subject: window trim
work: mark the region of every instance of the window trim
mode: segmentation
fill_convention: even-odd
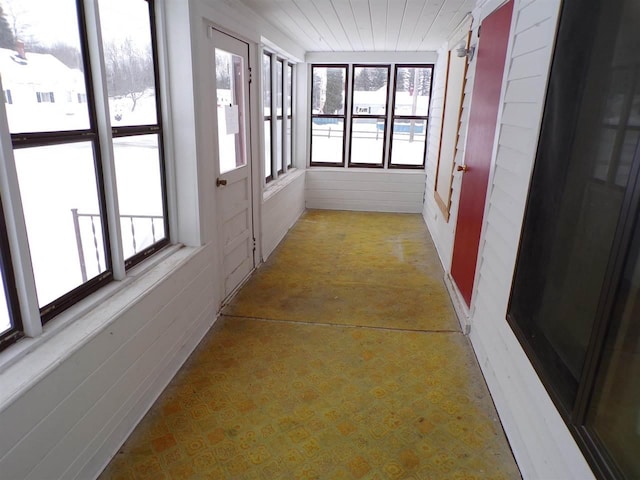
[[[433,86],[434,64],[394,64],[394,89],[392,101],[392,105],[390,113],[391,123],[389,146],[389,152],[387,160],[387,169],[418,170],[424,170],[426,167],[426,163],[428,140],[428,135],[430,120]],[[397,82],[398,68],[425,68],[431,70],[431,77],[429,89],[429,102],[427,108],[427,116],[411,115],[396,115],[395,111],[396,107]],[[425,123],[425,136],[423,153],[421,165],[392,164],[393,152],[393,139],[395,124],[396,120],[423,120]]]
[[[350,68],[350,64],[317,64],[315,63],[310,65],[310,78],[311,82],[310,95],[310,105],[309,140],[310,151],[309,154],[309,165],[315,167],[315,166],[324,167],[345,167],[346,162],[347,144],[347,114],[350,108],[348,96],[349,96]],[[344,106],[342,115],[330,114],[313,114],[313,74],[314,68],[345,68],[344,91]],[[341,162],[313,162],[313,118],[330,118],[343,119],[342,156]]]

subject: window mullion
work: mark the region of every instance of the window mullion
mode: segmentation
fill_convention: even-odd
[[[107,207],[106,215],[109,230],[113,276],[116,281],[126,278],[118,198],[117,193],[113,146],[109,110],[106,73],[102,43],[101,30],[97,3],[91,0],[84,0],[88,43],[87,47],[91,61],[92,82],[94,87],[95,105],[97,116],[97,126],[101,155],[106,203]]]
[[[386,126],[385,133],[385,150],[383,160],[384,169],[388,169],[390,164],[391,149],[391,145],[394,125],[393,121],[395,113],[395,101],[396,79],[397,75],[396,70],[396,65],[392,64],[390,67],[387,104]]]
[[[4,102],[0,102],[0,189],[4,211],[0,213],[5,216],[11,258],[15,279],[24,333],[30,337],[39,336],[42,332],[42,325],[34,274],[31,259],[26,225],[19,186],[11,139]]]
[[[345,88],[344,117],[344,125],[345,127],[343,149],[343,166],[345,169],[349,167],[350,159],[352,128],[351,121],[352,123],[353,81],[354,68],[353,64],[349,64],[346,69]]]

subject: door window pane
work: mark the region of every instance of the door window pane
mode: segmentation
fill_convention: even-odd
[[[351,152],[350,163],[357,164],[382,165],[383,159],[385,120],[374,118],[355,118],[352,120],[351,143]]]
[[[120,212],[123,247],[125,260],[129,258],[166,237],[160,163],[159,140],[158,135],[139,135],[127,137],[115,138],[113,141],[119,206]]]
[[[405,116],[428,116],[429,102],[429,98],[431,87],[431,79],[432,69],[424,67],[401,67],[396,69],[395,104],[394,114]]]
[[[10,133],[23,133],[80,130],[89,129],[90,125],[87,103],[87,91],[82,58],[76,0],[60,0],[53,2],[44,2],[40,0],[2,0],[0,4],[4,13],[13,12],[12,20],[14,32],[6,32],[0,55],[0,70],[4,90],[11,93],[5,97],[10,100],[6,106]]]
[[[39,303],[40,307],[46,305],[108,269],[105,259],[105,240],[102,227],[101,211],[98,196],[93,147],[89,141],[52,146],[16,149],[14,152]]]
[[[425,156],[426,136],[426,128],[427,124],[426,120],[415,120],[395,119],[393,123],[391,161],[391,165],[419,166],[423,165]]]
[[[157,124],[156,99],[156,92],[149,9],[148,1],[140,0],[99,0],[101,27],[107,77],[107,84],[111,122],[113,127],[152,124]]]
[[[244,149],[244,63],[242,57],[216,48],[215,55],[218,104],[217,108],[218,128],[219,170],[222,174],[246,165],[246,153]]]

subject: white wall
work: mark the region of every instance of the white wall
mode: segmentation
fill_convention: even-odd
[[[292,170],[275,185],[271,185],[265,194],[262,207],[262,258],[266,260],[285,236],[288,231],[296,222],[305,210],[305,170]]]
[[[499,140],[493,162],[479,254],[477,276],[471,308],[471,340],[524,479],[590,479],[593,475],[511,330],[505,320],[530,177],[535,156],[558,15],[560,0],[516,0],[506,68],[498,132]],[[448,271],[453,240],[452,225],[444,225],[438,218],[432,202],[432,184],[428,189],[425,217]],[[483,2],[474,13],[476,20],[485,16],[498,6],[500,1]],[[452,215],[450,222],[455,222],[457,215]]]
[[[40,338],[22,340],[0,354],[0,479],[95,478],[124,441],[214,322],[220,301],[221,284],[218,254],[212,145],[203,105],[209,97],[207,87],[210,73],[202,59],[207,55],[205,21],[222,25],[256,43],[267,37],[302,59],[304,53],[284,35],[233,1],[165,0],[158,3],[165,13],[167,41],[160,51],[168,51],[167,69],[162,78],[169,94],[163,95],[167,148],[172,240],[190,247],[173,247],[133,269],[124,282],[114,282],[50,322]],[[267,198],[264,205],[265,247],[271,251],[304,208],[304,176],[302,172]],[[255,84],[252,91],[252,109],[258,110],[258,97]]]
[[[314,167],[307,170],[306,179],[306,208],[409,213],[421,213],[425,183],[425,175],[423,171],[406,171],[363,169],[334,169]]]

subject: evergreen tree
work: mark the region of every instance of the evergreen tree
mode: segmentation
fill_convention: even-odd
[[[312,110],[315,112],[319,112],[321,109],[321,98],[322,80],[320,76],[315,73],[313,77],[312,96]]]
[[[4,11],[0,5],[0,48],[14,49],[15,45],[15,40],[13,32],[8,22]]]
[[[359,91],[369,91],[376,90],[372,86],[372,81],[369,73],[370,69],[368,68],[362,68],[356,76],[354,80],[354,90]]]
[[[327,84],[324,113],[329,114],[335,114],[340,112],[343,108],[344,82],[344,73],[342,69],[329,68],[327,72]]]

